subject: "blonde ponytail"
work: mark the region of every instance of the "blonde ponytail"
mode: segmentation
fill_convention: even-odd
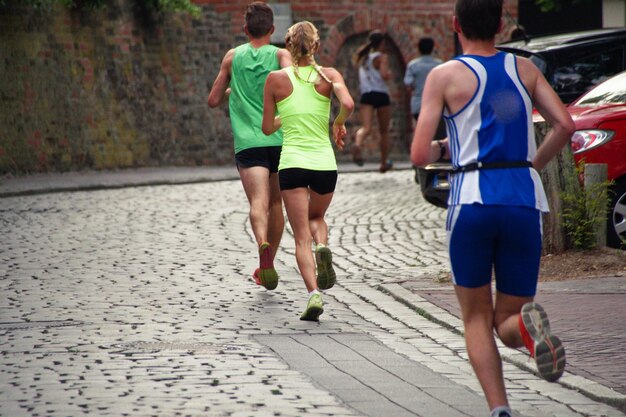
[[[323,72],[321,66],[315,62],[314,54],[319,47],[320,41],[318,32],[314,25],[308,21],[303,21],[295,24],[289,28],[285,37],[286,47],[292,57],[292,65],[294,68],[294,74],[299,80],[311,83],[317,84],[321,78],[327,82],[332,83],[329,79]],[[298,69],[298,63],[303,57],[308,57],[311,64],[319,76],[312,82],[301,78]]]

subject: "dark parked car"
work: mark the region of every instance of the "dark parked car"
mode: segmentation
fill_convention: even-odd
[[[580,163],[584,159],[585,163],[605,163],[608,167],[608,179],[613,181],[609,211],[607,221],[607,242],[608,246],[626,248],[626,70],[591,89],[567,107],[576,125],[576,131],[571,138],[571,145],[576,163]],[[438,163],[419,169],[422,193],[427,201],[445,208],[449,191],[448,172],[451,168],[450,163]]]
[[[626,28],[616,28],[614,29],[602,29],[539,37],[499,44],[497,49],[528,58],[537,65],[564,103],[569,103],[597,84],[622,71],[626,70]]]

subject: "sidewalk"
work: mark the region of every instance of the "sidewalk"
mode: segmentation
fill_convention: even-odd
[[[626,334],[624,330],[624,319],[626,315],[626,277],[604,277],[558,282],[540,282],[536,299],[548,311],[552,331],[561,338],[566,348],[567,356],[566,372],[559,382],[566,386],[576,389],[588,396],[626,411]],[[461,333],[463,329],[460,323],[460,312],[454,291],[447,285],[440,288],[424,288],[413,282],[404,282],[401,286],[416,296],[459,319],[456,328]],[[504,360],[535,372],[534,365],[523,348],[518,350],[500,347],[502,356]],[[441,314],[437,314],[436,318],[441,319]]]
[[[564,282],[540,283],[538,299],[550,314],[552,327],[566,345],[568,356],[567,372],[560,383],[583,393],[590,398],[610,404],[626,412],[626,334],[624,330],[623,321],[626,316],[626,278],[607,277],[585,280],[576,280]],[[0,179],[0,209],[3,198],[58,192],[120,188],[134,186],[169,185],[231,180],[239,178],[236,169],[232,166],[215,168],[201,167],[174,167],[152,168],[99,172],[88,172],[53,174],[41,174],[22,177]],[[425,287],[417,281],[405,281],[398,288],[386,289],[398,300],[418,311],[423,311],[438,321],[444,322],[449,327],[462,332],[455,296],[449,285]],[[526,354],[512,349],[504,348],[502,356],[505,360],[532,371],[533,365]],[[379,164],[371,163],[359,168],[353,164],[339,165],[339,172],[369,172],[377,170]],[[399,162],[395,168],[399,170],[411,170],[410,162]]]
[[[0,177],[0,198],[24,195],[30,195],[54,192],[80,191],[119,188],[135,186],[148,186],[186,184],[239,179],[239,175],[234,165],[216,167],[162,167],[101,171],[92,171],[45,174],[37,174],[17,177],[5,176],[4,178]],[[379,168],[377,163],[367,163],[360,167],[350,163],[339,164],[339,172],[366,172],[375,171]],[[394,163],[395,170],[411,169],[411,163],[403,161]]]

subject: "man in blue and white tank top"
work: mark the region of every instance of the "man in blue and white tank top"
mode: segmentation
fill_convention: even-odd
[[[565,352],[560,340],[551,333],[547,316],[542,307],[533,301],[536,291],[541,253],[542,233],[541,213],[549,210],[538,172],[569,142],[575,126],[564,106],[535,65],[527,59],[500,52],[495,47],[495,36],[502,28],[502,0],[457,0],[453,20],[464,54],[433,69],[427,79],[422,100],[422,106],[411,149],[412,163],[421,166],[448,156],[454,166],[446,226],[453,281],[464,321],[466,342],[470,361],[484,391],[492,416],[507,417],[511,415],[502,374],[502,365],[494,336],[494,330],[504,344],[510,347],[526,346],[534,357],[540,375],[551,382],[558,379],[565,368]],[[533,104],[552,127],[539,149],[536,148],[532,120]],[[432,142],[442,110],[448,135],[448,139]],[[495,272],[496,294],[494,304],[491,287],[492,270]]]

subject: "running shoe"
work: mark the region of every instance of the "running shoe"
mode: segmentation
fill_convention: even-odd
[[[306,309],[301,315],[300,320],[309,321],[319,321],[319,316],[324,312],[323,305],[321,295],[316,293],[311,296],[308,301]]]
[[[253,274],[252,273],[252,277],[256,285],[262,285],[260,275],[260,268],[256,268]]]
[[[354,144],[352,146],[352,153],[353,161],[356,165],[361,166],[363,166],[365,161],[364,160],[362,156],[361,149],[358,145]]]
[[[332,254],[329,248],[322,244],[318,244],[315,251],[315,257],[317,265],[317,282],[318,288],[324,290],[332,288],[336,282],[336,275],[332,263]]]
[[[384,173],[392,169],[393,167],[393,162],[392,160],[388,160],[386,161],[380,165],[379,170],[380,173]]]
[[[265,242],[260,245],[259,249],[260,263],[259,273],[261,285],[263,285],[266,289],[271,290],[275,289],[277,287],[279,278],[276,270],[273,265],[273,260],[271,248],[270,243]]]
[[[523,340],[531,355],[535,360],[538,371],[541,377],[550,382],[558,380],[563,373],[566,363],[565,350],[560,339],[556,336],[551,334],[549,322],[546,312],[539,303],[530,302],[523,305],[520,316],[519,322]]]

